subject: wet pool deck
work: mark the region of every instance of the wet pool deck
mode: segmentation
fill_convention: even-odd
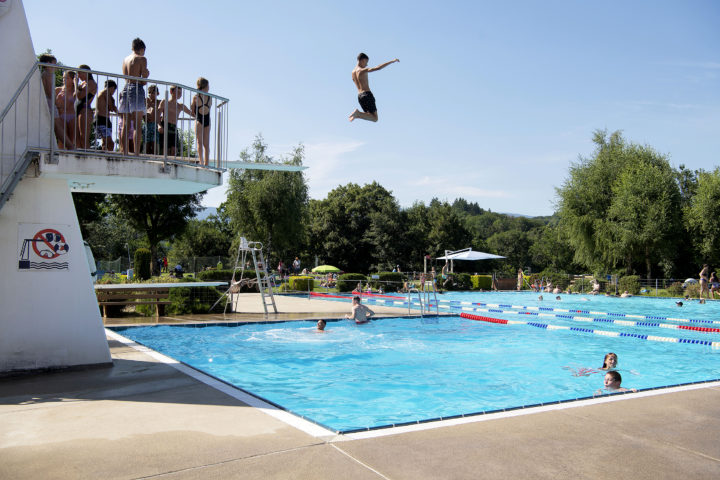
[[[0,478],[74,478],[262,479],[273,478],[304,479],[451,479],[503,478],[578,479],[622,478],[645,479],[697,479],[720,478],[720,388],[715,387],[641,398],[628,395],[621,401],[353,441],[341,436],[314,437],[182,373],[146,353],[109,338],[114,367],[0,378]],[[333,312],[296,313],[297,318],[318,318]],[[178,318],[172,321],[199,320],[195,316]],[[264,320],[263,315],[254,315],[254,320]]]

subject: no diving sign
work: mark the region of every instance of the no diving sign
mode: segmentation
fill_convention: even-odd
[[[70,225],[22,224],[18,224],[18,271],[38,271],[69,270],[69,263],[66,256],[72,245],[67,237],[70,231]]]

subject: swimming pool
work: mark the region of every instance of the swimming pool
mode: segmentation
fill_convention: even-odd
[[[495,324],[452,316],[424,318],[383,318],[361,327],[347,321],[328,322],[327,333],[316,333],[314,322],[304,321],[216,325],[199,328],[184,325],[114,328],[122,335],[335,431],[344,432],[585,398],[603,386],[603,373],[573,376],[580,368],[600,368],[605,352],[617,352],[624,386],[642,389],[720,379],[720,350],[706,345],[649,341],[645,336],[719,341],[719,333],[603,322],[589,326],[581,320],[580,327],[608,332],[632,332],[634,337],[615,337],[570,329],[552,330],[520,324]],[[542,303],[545,308],[565,308],[588,303],[607,313],[622,310],[632,315],[684,313],[684,317],[709,321],[718,320],[719,305],[709,304],[677,309],[670,300],[592,298],[589,303],[578,299]],[[531,307],[533,296],[522,294],[481,294],[442,296],[446,299]],[[531,319],[533,323],[577,327],[577,319],[552,316]],[[528,320],[519,314],[494,312],[481,314],[507,320]],[[590,318],[648,323],[637,319],[581,314]],[[646,302],[662,302],[666,305],[653,305]],[[666,324],[682,324],[667,319]]]

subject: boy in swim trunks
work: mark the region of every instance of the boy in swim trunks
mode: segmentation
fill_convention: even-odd
[[[158,146],[159,135],[157,130],[160,119],[159,101],[157,98],[159,88],[155,85],[148,86],[148,96],[146,100],[145,122],[143,125],[143,137],[145,153],[152,154],[160,153]]]
[[[110,112],[117,112],[117,108],[113,96],[117,88],[117,84],[112,80],[107,80],[104,85],[104,89],[99,94],[96,101],[95,124],[96,136],[101,139],[102,145],[102,149],[106,151],[114,151],[114,143],[112,139],[112,122],[110,118]]]
[[[129,129],[133,121],[136,128],[133,133],[133,153],[139,156],[141,141],[139,127],[146,108],[145,102],[144,81],[127,80],[125,85],[119,96],[119,105],[118,112],[123,115],[123,123],[121,134],[120,151],[125,154],[129,153]],[[124,59],[122,67],[122,74],[135,77],[148,78],[147,60],[144,56],[146,47],[143,41],[139,38],[135,38],[132,42],[132,49],[133,53]]]
[[[352,301],[352,310],[351,314],[346,314],[346,319],[354,319],[356,324],[361,324],[368,323],[370,319],[374,314],[374,312],[366,306],[361,304],[361,300],[359,296],[355,296]]]
[[[370,90],[369,86],[368,73],[380,70],[391,64],[400,61],[396,59],[368,69],[367,65],[370,58],[364,53],[360,53],[357,58],[358,62],[357,66],[352,70],[352,79],[358,90],[358,100],[364,112],[360,112],[357,108],[349,117],[349,121],[359,118],[370,121],[377,122],[378,118],[377,110],[374,96]]]
[[[159,127],[160,134],[164,137],[161,141],[167,148],[168,155],[172,156],[176,156],[177,143],[178,139],[177,132],[177,123],[179,116],[182,112],[192,115],[192,112],[184,105],[177,101],[178,97],[182,95],[182,89],[174,85],[170,87],[170,98],[167,103],[167,119],[165,117],[165,100],[161,101],[159,107],[161,117]],[[165,124],[167,120],[167,133],[165,131]]]

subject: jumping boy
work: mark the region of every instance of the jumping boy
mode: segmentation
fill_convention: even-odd
[[[146,82],[128,79],[119,97],[119,111],[123,116],[123,123],[121,133],[120,151],[127,155],[129,151],[129,136],[132,121],[135,127],[133,134],[133,154],[139,155],[141,146],[140,127],[142,118],[146,109],[144,86]],[[135,38],[132,42],[131,48],[133,53],[125,58],[122,65],[122,74],[135,77],[148,78],[149,72],[145,55],[146,46],[140,38]]]
[[[370,90],[368,77],[368,73],[380,70],[395,62],[399,62],[399,59],[395,59],[377,66],[369,68],[367,66],[369,58],[365,53],[360,53],[357,58],[358,62],[356,67],[352,70],[352,79],[358,90],[358,100],[363,110],[361,113],[357,108],[349,117],[350,122],[357,118],[370,121],[377,122],[378,118],[374,95]]]
[[[112,139],[112,121],[110,117],[110,112],[117,112],[117,108],[113,97],[117,88],[117,84],[112,80],[107,80],[104,85],[104,89],[99,94],[96,101],[95,122],[96,136],[100,138],[102,143],[102,149],[106,151],[114,151],[114,143]]]

